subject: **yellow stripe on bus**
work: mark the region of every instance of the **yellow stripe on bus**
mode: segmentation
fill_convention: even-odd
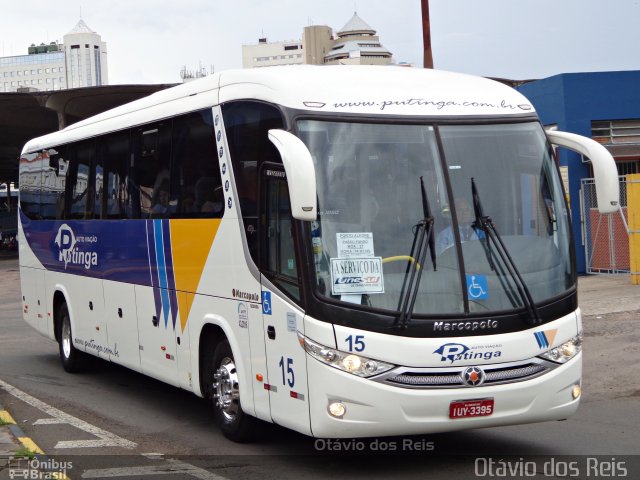
[[[209,220],[170,220],[173,265],[176,288],[179,291],[195,293],[201,278],[206,261],[210,252],[221,221],[219,218]],[[178,295],[178,301],[180,320],[182,331],[184,331],[192,304],[195,295]]]

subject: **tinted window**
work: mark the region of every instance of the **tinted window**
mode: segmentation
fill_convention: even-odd
[[[234,177],[238,191],[241,212],[243,218],[248,245],[253,259],[257,262],[257,212],[258,184],[258,168],[265,162],[281,163],[281,159],[276,148],[268,139],[268,129],[284,129],[284,123],[280,111],[274,107],[260,102],[236,102],[223,105],[223,112],[226,132],[233,168]]]
[[[266,171],[271,171],[270,166],[265,166],[263,172],[264,212],[265,228],[262,229],[263,244],[262,266],[268,273],[271,280],[296,299],[300,298],[298,275],[294,244],[293,220],[291,214],[289,193],[285,177],[272,176]],[[283,171],[274,169],[283,174]]]
[[[158,218],[169,217],[176,205],[175,196],[178,193],[170,191],[171,126],[170,120],[159,123],[138,128],[134,132],[133,144],[134,148],[134,155],[133,162],[134,172],[129,183],[129,193],[132,198],[133,218]]]
[[[20,159],[19,189],[20,203],[21,209],[26,216],[35,219],[40,218],[40,186],[43,162],[48,163],[48,159],[39,153],[23,154]]]
[[[68,164],[61,153],[65,147],[47,150],[48,161],[43,162],[42,169],[42,191],[40,201],[40,217],[43,219],[62,219],[64,215],[64,207],[65,191],[67,168]]]
[[[93,160],[95,154],[94,141],[90,140],[75,145],[66,149],[67,157],[70,159],[67,171],[66,192],[66,218],[73,219],[84,219],[92,216],[93,208],[90,192],[90,183],[92,183],[90,173]]]
[[[110,218],[114,219],[131,218],[132,208],[128,188],[128,167],[130,159],[130,133],[126,131],[108,135],[102,138],[102,156],[101,160],[103,185],[102,204],[102,218]],[[101,173],[96,168],[96,181]]]
[[[212,112],[208,109],[203,111],[193,113],[176,118],[173,123],[173,166],[171,174],[171,191],[175,193],[174,198],[177,205],[171,217],[221,217],[224,212],[224,200],[214,134]]]

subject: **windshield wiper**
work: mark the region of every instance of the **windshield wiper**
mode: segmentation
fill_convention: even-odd
[[[528,311],[531,316],[530,322],[535,325],[540,323],[540,319],[536,307],[529,290],[495,226],[491,218],[484,213],[474,178],[471,178],[472,193],[475,217],[475,220],[472,225],[474,229],[479,229],[483,231],[486,241],[486,246],[487,256],[491,269],[495,271],[499,274],[504,274],[504,270],[498,271],[492,259],[494,255],[491,248],[491,242],[493,242],[498,259],[499,258],[514,282],[522,303]]]
[[[425,267],[425,262],[427,251],[430,250],[431,254],[431,260],[435,271],[436,265],[435,238],[433,234],[434,220],[430,207],[424,184],[422,175],[420,181],[422,200],[423,214],[423,218],[415,227],[414,238],[410,253],[415,263],[408,265],[401,291],[398,307],[400,314],[393,325],[399,328],[406,328],[410,322],[418,293],[422,274]]]

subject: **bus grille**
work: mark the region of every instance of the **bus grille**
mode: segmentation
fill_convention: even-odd
[[[452,368],[435,368],[425,369],[402,367],[395,369],[375,379],[376,381],[396,386],[408,388],[458,388],[467,386],[463,381],[463,373],[467,366]],[[552,370],[559,365],[536,358],[526,362],[480,366],[486,376],[482,386],[510,383],[532,379]]]

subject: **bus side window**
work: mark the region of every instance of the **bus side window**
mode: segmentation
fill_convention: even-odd
[[[268,139],[268,130],[285,128],[281,112],[274,106],[259,102],[246,101],[230,102],[222,106],[226,132],[233,169],[233,174],[239,199],[239,204],[243,219],[248,248],[255,263],[258,263],[258,184],[258,173],[261,165],[266,162],[281,163],[281,159],[276,148]]]
[[[261,231],[263,249],[262,256],[262,266],[272,281],[298,301],[300,297],[299,277],[294,245],[294,228],[287,182],[285,178],[265,175],[263,169],[264,207],[263,212],[265,224]],[[269,165],[265,167],[266,171],[270,169]]]
[[[35,153],[23,154],[20,159],[20,174],[19,179],[20,201],[21,210],[28,218],[35,219],[41,218],[41,175],[43,175],[43,170],[47,167],[39,168],[37,166],[38,162],[48,162],[46,151],[41,153]],[[36,168],[29,167],[36,164]]]
[[[42,152],[46,159],[48,155],[48,160],[43,164],[42,173],[42,186],[40,218],[53,220],[56,219],[62,219],[64,214],[64,197],[66,170],[66,162],[58,149],[49,149],[46,153]]]
[[[166,121],[157,124],[147,125],[135,130],[133,166],[133,173],[131,177],[129,192],[133,199],[133,218],[168,218],[171,213],[170,170],[171,144],[171,121]]]
[[[171,216],[180,218],[222,217],[224,210],[224,202],[220,172],[216,153],[215,134],[213,126],[213,117],[211,109],[207,109],[175,118],[173,124],[172,153],[171,192],[179,192],[176,196],[176,209]]]
[[[92,179],[90,174],[95,153],[95,144],[94,140],[88,140],[67,148],[67,155],[70,156],[69,166],[67,172],[66,191],[65,206],[67,219],[85,219],[92,215],[93,206],[90,200],[90,191]]]
[[[103,199],[105,187],[105,180],[103,164],[102,149],[101,139],[97,139],[98,145],[96,149],[95,176],[95,185],[93,195],[93,218],[98,219],[102,218],[103,203]]]
[[[130,155],[130,131],[125,131],[110,134],[102,138],[102,154],[104,185],[104,193],[102,197],[102,219],[118,219],[131,218],[131,200],[129,195],[128,186]]]

